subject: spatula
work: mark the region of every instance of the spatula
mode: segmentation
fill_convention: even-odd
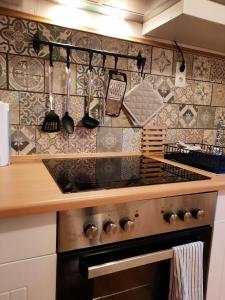
[[[53,66],[50,59],[49,72],[48,70],[49,82],[48,80],[49,86],[49,96],[50,106],[50,110],[45,117],[42,127],[42,131],[47,133],[58,132],[60,129],[60,120],[59,116],[55,113],[53,106],[53,100],[54,102],[52,89],[53,79]],[[50,51],[50,55],[51,57],[51,53]]]

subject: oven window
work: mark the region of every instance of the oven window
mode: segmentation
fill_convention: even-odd
[[[122,300],[126,299],[133,300],[164,300],[168,298],[169,283],[170,261],[168,260],[163,261],[135,268],[118,272],[103,276],[95,278],[93,281],[93,300]]]

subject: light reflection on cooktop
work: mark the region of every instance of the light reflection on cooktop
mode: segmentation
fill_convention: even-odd
[[[209,179],[208,177],[170,165],[153,159],[142,156],[122,156],[124,157],[86,158],[46,159],[42,160],[53,178],[63,193],[73,193],[77,192],[127,187],[136,186],[154,185],[159,184],[191,181]]]

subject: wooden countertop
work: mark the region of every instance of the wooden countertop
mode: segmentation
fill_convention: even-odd
[[[207,180],[190,182],[176,183],[137,187],[96,191],[83,192],[67,194],[62,193],[56,184],[41,160],[42,158],[81,157],[100,157],[132,155],[137,155],[141,153],[128,153],[103,153],[76,155],[44,156],[14,157],[11,165],[6,167],[0,167],[0,217],[5,217],[40,213],[58,211],[74,208],[79,208],[86,207],[109,204],[113,204],[138,200],[148,199],[194,193],[212,191],[217,191],[225,188],[225,177],[222,175],[217,175],[173,162],[160,158],[152,157],[158,160],[196,172],[210,177],[211,179]]]

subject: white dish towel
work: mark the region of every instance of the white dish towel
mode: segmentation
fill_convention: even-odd
[[[170,283],[169,300],[203,300],[203,251],[204,243],[199,241],[175,247],[173,247],[173,258],[171,261],[170,279]]]

